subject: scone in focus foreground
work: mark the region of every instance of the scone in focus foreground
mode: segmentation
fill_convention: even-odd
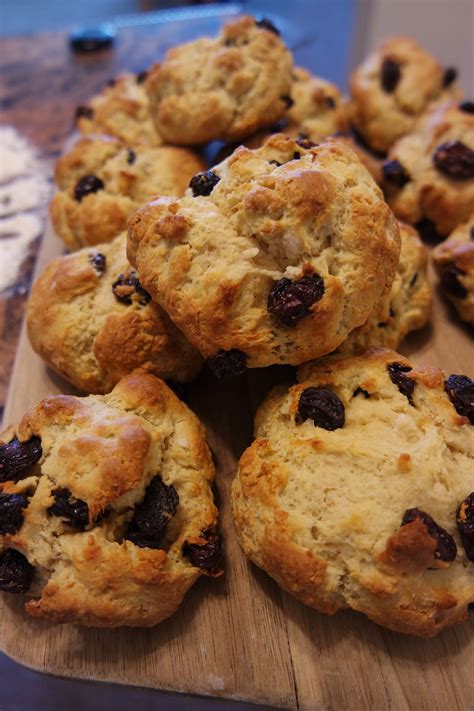
[[[346,607],[362,612],[377,623],[396,631],[431,637],[446,627],[467,619],[468,606],[474,599],[474,381],[455,374],[446,379],[438,369],[413,368],[407,360],[391,350],[377,350],[361,356],[331,356],[300,368],[300,383],[288,389],[277,387],[262,405],[256,416],[256,439],[243,455],[232,490],[232,508],[240,544],[252,561],[269,573],[281,586],[304,603],[330,615]]]
[[[109,395],[80,398],[61,395],[48,397],[25,414],[18,426],[7,429],[0,438],[0,590],[12,593],[27,593],[30,597],[25,610],[32,616],[58,622],[70,622],[93,626],[114,627],[122,625],[150,627],[174,613],[186,592],[201,574],[218,575],[219,539],[216,533],[217,513],[210,488],[215,474],[202,426],[194,415],[182,404],[163,382],[149,375],[133,374],[120,381]]]
[[[107,393],[123,377],[139,367],[145,371],[162,378],[180,382],[192,380],[197,374],[202,364],[202,357],[174,325],[160,306],[151,301],[149,294],[144,290],[126,257],[126,236],[124,232],[111,243],[83,249],[69,255],[59,257],[48,265],[33,286],[27,310],[28,335],[33,348],[51,367],[81,390],[88,393]]]
[[[399,226],[372,178],[348,147],[333,140],[318,146],[279,134],[269,138],[263,147],[254,151],[241,147],[211,171],[198,175],[191,181],[191,191],[182,199],[159,198],[138,210],[129,219],[128,257],[138,272],[141,284],[170,316],[189,341],[200,350],[218,375],[240,372],[246,367],[259,367],[279,363],[299,364],[334,350],[354,328],[365,322],[380,297],[390,289],[396,270],[400,248]]]

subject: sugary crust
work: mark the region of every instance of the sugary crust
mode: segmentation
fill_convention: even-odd
[[[413,368],[408,375],[416,382],[412,405],[390,379],[386,366],[394,362],[409,366],[408,360],[390,350],[374,350],[360,356],[331,356],[299,368],[299,385],[274,390],[262,405],[256,416],[255,441],[242,456],[232,490],[231,503],[239,540],[246,554],[299,600],[328,614],[344,608],[359,610],[378,623],[396,631],[429,637],[446,627],[467,619],[467,605],[474,600],[474,570],[467,558],[456,527],[456,509],[473,488],[474,431],[467,419],[457,414],[443,389],[443,374],[437,369]],[[325,387],[338,394],[345,407],[345,425],[330,432],[309,420],[297,425],[295,421],[300,395],[307,387]],[[404,511],[415,506],[427,512],[454,537],[458,549],[456,559],[448,564],[434,557],[433,539],[419,522],[400,528]],[[369,397],[355,391],[363,387]]]
[[[165,61],[152,67],[146,81],[152,115],[158,131],[165,141],[182,145],[198,144],[217,139],[237,141],[278,120],[288,107],[284,97],[290,93],[292,62],[291,55],[277,34],[264,28],[259,28],[252,17],[243,17],[226,24],[217,39],[201,38],[168,51]]]
[[[253,151],[241,147],[228,159],[212,170],[221,178],[208,197],[187,196],[179,200],[161,199],[150,203],[134,213],[129,222],[128,257],[137,269],[142,283],[192,343],[207,357],[221,350],[239,349],[246,354],[248,367],[266,366],[275,363],[300,363],[334,350],[353,328],[363,323],[377,301],[392,285],[399,253],[398,227],[377,186],[349,148],[333,140],[307,150],[287,136],[275,135],[260,149]],[[282,325],[267,309],[268,294],[277,281],[283,277],[295,280],[314,273],[324,279],[324,295],[309,308],[310,313],[293,326]]]
[[[399,225],[401,241],[400,257],[394,281],[389,292],[383,296],[366,323],[352,331],[338,349],[341,353],[354,353],[361,352],[369,348],[384,347],[396,349],[408,333],[423,327],[429,320],[431,310],[432,296],[427,276],[428,253],[417,233],[412,227],[400,222]]]
[[[58,190],[50,205],[50,214],[56,231],[70,249],[77,249],[83,246],[98,244],[112,239],[126,228],[127,219],[133,210],[156,195],[183,195],[192,176],[204,168],[203,160],[191,150],[169,146],[154,146],[138,145],[129,150],[122,142],[110,136],[82,137],[70,151],[62,156],[56,164],[55,177]],[[96,192],[87,194],[79,202],[74,195],[78,181],[88,175],[94,175],[103,182],[104,187]]]
[[[0,492],[28,493],[28,507],[23,510],[23,524],[16,533],[0,536],[0,548],[15,548],[25,555],[35,570],[26,610],[32,616],[58,622],[71,622],[100,627],[133,626],[153,626],[167,617],[178,607],[185,593],[203,571],[193,566],[182,552],[184,542],[202,542],[202,533],[216,526],[217,514],[210,487],[214,471],[203,428],[193,413],[157,378],[139,373],[123,378],[109,395],[83,398],[62,395],[49,397],[25,414],[17,427],[10,428],[0,439],[7,442],[16,434],[21,442],[35,435],[41,437],[42,457],[29,476],[15,483],[0,484]],[[142,548],[123,538],[134,508],[143,498],[147,484],[158,474],[167,486],[172,484],[179,496],[177,512],[168,524],[161,549]],[[61,517],[47,514],[46,510],[53,502],[51,491],[65,486],[74,497],[88,502],[90,522],[85,531],[72,529]],[[96,520],[105,511],[106,515]]]
[[[123,377],[138,367],[159,377],[180,382],[191,380],[198,374],[202,361],[201,357],[178,330],[160,306],[150,301],[145,304],[139,293],[132,292],[129,303],[121,302],[115,297],[113,287],[120,275],[131,275],[133,270],[126,257],[126,235],[124,232],[111,243],[83,249],[71,255],[59,257],[48,265],[33,286],[27,312],[28,335],[33,348],[51,367],[81,390],[90,393],[107,393]],[[97,271],[91,260],[98,254],[105,258],[105,271]]]
[[[436,104],[460,97],[461,93],[455,81],[445,88],[443,84],[444,69],[435,58],[413,40],[407,37],[393,37],[382,42],[374,51],[353,73],[350,82],[351,101],[347,104],[351,122],[375,151],[386,152],[397,139],[413,131],[420,116]],[[400,80],[392,92],[384,90],[381,81],[382,65],[385,60],[392,60],[400,66]]]
[[[423,219],[430,219],[439,235],[446,236],[459,224],[469,219],[474,203],[474,178],[462,179],[454,179],[439,170],[436,166],[433,159],[437,147],[450,141],[460,141],[473,151],[474,147],[474,114],[461,110],[457,103],[448,103],[429,114],[420,124],[416,132],[399,140],[393,147],[388,156],[389,161],[396,160],[402,165],[410,178],[408,182],[400,188],[387,182],[385,186],[387,201],[400,219],[415,225]]]
[[[97,95],[91,98],[86,107],[91,115],[85,115],[84,110],[78,118],[76,124],[81,134],[103,134],[113,136],[127,144],[133,146],[140,144],[155,145],[161,145],[163,142],[151,118],[148,98],[143,83],[138,82],[136,74],[124,73],[115,78],[112,84],[106,87]]]
[[[456,228],[447,239],[436,247],[432,253],[434,266],[441,277],[447,271],[455,275],[454,279],[460,285],[462,289],[443,288],[443,281],[440,285],[446,298],[454,305],[461,319],[466,322],[474,325],[474,212],[467,222]]]

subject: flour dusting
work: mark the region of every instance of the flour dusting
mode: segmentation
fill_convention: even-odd
[[[46,172],[30,144],[12,126],[0,126],[0,293],[14,284],[22,264],[28,254],[31,243],[41,234],[43,227],[43,213],[50,194],[50,186]]]

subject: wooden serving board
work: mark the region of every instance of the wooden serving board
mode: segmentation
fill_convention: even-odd
[[[112,631],[82,628],[69,625],[58,626],[31,619],[23,611],[23,600],[17,596],[0,595],[1,646],[7,655],[30,668],[54,674],[247,700],[286,708],[309,709],[388,709],[400,711],[415,707],[420,711],[468,709],[474,706],[474,659],[472,639],[474,619],[431,640],[423,640],[393,633],[373,624],[360,614],[345,611],[330,618],[302,605],[280,589],[267,575],[247,562],[239,548],[232,525],[228,494],[237,459],[251,440],[253,412],[274,382],[294,379],[294,368],[272,368],[262,371],[252,371],[237,382],[220,383],[205,375],[189,388],[188,402],[206,424],[217,467],[217,497],[225,540],[226,576],[220,579],[201,579],[186,597],[180,609],[169,620],[151,630],[121,629]],[[435,297],[432,325],[408,341],[402,351],[418,362],[440,365],[447,372],[474,374],[472,334],[457,321],[449,308]],[[73,390],[48,370],[30,348],[24,331],[20,343],[5,414],[5,425],[15,422],[26,409],[48,394]],[[50,231],[43,243],[38,269],[61,251],[60,242]]]

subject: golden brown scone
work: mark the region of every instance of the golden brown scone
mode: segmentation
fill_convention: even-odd
[[[110,243],[99,245],[95,248],[85,248],[73,254],[57,258],[47,266],[33,286],[27,312],[28,335],[33,348],[51,367],[81,390],[90,393],[107,393],[123,377],[139,367],[155,376],[180,382],[192,380],[197,374],[202,364],[202,357],[174,325],[160,306],[152,302],[149,295],[141,286],[136,273],[126,259],[126,232]]]
[[[350,81],[351,100],[348,105],[349,116],[352,123],[374,151],[386,152],[397,139],[413,131],[420,116],[439,102],[461,97],[461,93],[456,81],[456,71],[452,68],[444,69],[434,57],[412,39],[405,37],[393,37],[381,43],[375,50],[354,72]]]
[[[474,428],[474,405],[472,401],[473,380],[453,375],[446,382],[440,370],[414,367],[396,352],[381,349],[359,356],[331,356],[300,368],[298,385],[274,390],[257,412],[255,442],[243,453],[232,489],[232,510],[239,540],[247,556],[301,602],[329,614],[348,607],[360,611],[379,624],[396,631],[430,637],[446,627],[467,619],[468,606],[474,599],[474,541],[472,525],[474,518]]]
[[[466,322],[474,325],[474,212],[468,221],[455,229],[448,238],[434,249],[432,254],[434,264],[440,278],[440,285],[443,292],[456,309],[461,319]]]
[[[31,598],[24,608],[33,617],[100,627],[135,626],[150,627],[172,615],[195,580],[202,574],[217,575],[220,542],[216,532],[217,513],[211,490],[214,470],[203,427],[195,416],[161,380],[145,374],[132,374],[121,380],[109,395],[83,398],[62,395],[50,396],[26,413],[17,427],[10,427],[0,438],[0,589],[12,593],[26,592]]]
[[[192,145],[214,140],[237,141],[280,119],[288,106],[292,66],[291,54],[279,37],[279,32],[268,21],[256,22],[252,17],[242,17],[226,24],[217,38],[202,38],[169,50],[164,61],[152,67],[145,84],[150,100],[151,112],[159,133],[166,142],[182,145]]]
[[[416,132],[399,140],[392,148],[383,166],[384,183],[387,200],[397,216],[408,223],[417,225],[422,235],[428,240],[436,239],[436,235],[446,236],[459,224],[468,219],[474,205],[474,102],[462,102],[458,104],[446,104],[427,116],[420,124]]]
[[[379,299],[392,285],[399,254],[398,225],[375,183],[350,149],[335,141],[316,145],[279,134],[270,138],[263,147],[254,151],[240,146],[229,159],[191,181],[192,190],[181,200],[161,198],[139,209],[129,220],[128,257],[139,273],[141,283],[203,355],[211,358],[210,364],[216,374],[229,375],[245,369],[279,363],[298,364],[336,349],[354,327],[363,324]]]
[[[76,111],[76,125],[81,134],[103,134],[113,136],[132,146],[140,144],[161,145],[163,142],[155,127],[150,114],[149,100],[144,87],[145,74],[136,75],[129,73],[124,73],[113,79],[109,83],[99,94],[91,98],[87,105],[79,106]]]
[[[427,278],[428,253],[417,233],[412,227],[400,222],[399,225],[401,241],[400,257],[394,281],[389,292],[383,296],[366,323],[353,330],[337,350],[342,353],[357,353],[373,347],[386,347],[396,349],[408,333],[423,327],[429,320],[432,300],[430,287]]]
[[[191,150],[169,146],[154,146],[138,145],[132,148],[125,147],[118,139],[107,136],[81,138],[70,151],[61,157],[56,164],[55,180],[59,190],[52,200],[50,207],[51,218],[56,231],[70,250],[111,240],[125,229],[128,216],[139,206],[156,195],[183,195],[193,174],[205,167],[202,159]]]

